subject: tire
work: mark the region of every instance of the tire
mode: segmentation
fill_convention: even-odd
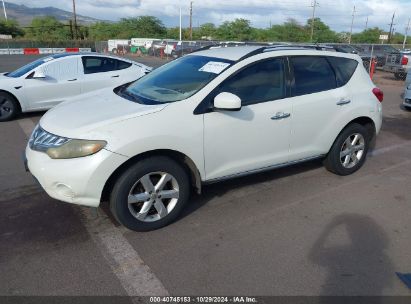
[[[178,57],[177,53],[173,50],[171,53],[171,55],[174,59],[178,58]]]
[[[370,136],[365,127],[356,123],[352,123],[345,128],[338,136],[326,157],[324,161],[324,165],[329,171],[342,176],[349,175],[355,172],[361,168],[365,162],[370,143]],[[348,140],[352,145],[348,144]]]
[[[118,52],[117,48],[113,48],[112,51],[113,54],[117,54]]]
[[[110,196],[110,208],[112,213],[119,223],[132,230],[141,232],[153,230],[161,228],[175,221],[188,201],[191,189],[187,172],[177,162],[167,157],[157,156],[144,159],[134,164],[121,175],[114,186]],[[167,182],[162,183],[162,180]]]
[[[406,73],[402,72],[397,72],[399,73],[394,73],[394,75],[395,79],[400,80],[405,80],[406,78]]]
[[[5,92],[0,92],[0,122],[9,121],[15,118],[21,111],[20,106],[17,100],[11,95]]]

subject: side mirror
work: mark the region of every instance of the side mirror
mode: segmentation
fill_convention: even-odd
[[[220,110],[233,111],[237,111],[241,110],[241,99],[237,96],[231,93],[226,92],[222,92],[217,95],[214,99],[214,108]]]
[[[34,79],[45,79],[46,77],[46,76],[43,71],[37,70],[32,77]]]

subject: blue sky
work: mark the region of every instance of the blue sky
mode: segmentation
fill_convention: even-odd
[[[274,24],[283,22],[288,18],[294,18],[303,25],[311,16],[313,0],[198,0],[193,2],[193,21],[195,26],[208,22],[219,24],[225,21],[237,18],[245,18],[250,20],[254,27],[268,27],[270,22]],[[357,6],[354,21],[354,32],[364,30],[368,16],[368,27],[378,26],[388,31],[392,15],[395,10],[396,16],[394,21],[396,31],[403,33],[409,18],[411,17],[411,0],[318,0],[319,5],[316,9],[316,16],[319,17],[337,31],[349,31],[352,17],[353,6]],[[123,17],[130,17],[142,15],[153,15],[161,19],[166,26],[177,26],[180,2],[184,14],[183,19],[184,26],[188,26],[189,0],[76,0],[78,13],[87,16],[108,20],[117,20]],[[33,1],[27,0],[6,0],[6,1],[33,7],[53,6],[67,10],[71,10],[72,0],[37,0]]]

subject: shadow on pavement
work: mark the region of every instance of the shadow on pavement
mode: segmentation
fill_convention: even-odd
[[[371,217],[357,214],[342,214],[334,218],[325,228],[322,233],[314,244],[309,254],[309,260],[318,265],[325,268],[327,272],[326,279],[322,287],[321,295],[358,295],[377,296],[382,294],[384,288],[391,285],[393,280],[394,272],[393,266],[385,251],[389,244],[389,239],[383,230]],[[344,242],[341,241],[341,233],[345,235]]]

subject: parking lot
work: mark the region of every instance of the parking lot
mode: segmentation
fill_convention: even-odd
[[[145,233],[136,233],[121,227],[101,209],[96,210],[59,202],[49,198],[24,169],[21,155],[31,131],[43,113],[26,114],[14,121],[0,124],[0,207],[0,295],[100,295],[209,295],[292,296],[345,295],[411,295],[411,291],[397,278],[395,272],[410,273],[411,194],[410,190],[411,170],[411,113],[401,107],[404,82],[395,80],[391,74],[379,71],[375,74],[375,82],[385,93],[383,126],[375,147],[363,168],[353,175],[345,177],[337,176],[326,171],[319,160],[290,167],[206,186],[202,195],[192,194],[191,203],[178,222],[162,229]],[[9,71],[37,57],[16,55],[0,57],[0,72]],[[137,61],[156,67],[166,61],[159,59],[136,58]]]

